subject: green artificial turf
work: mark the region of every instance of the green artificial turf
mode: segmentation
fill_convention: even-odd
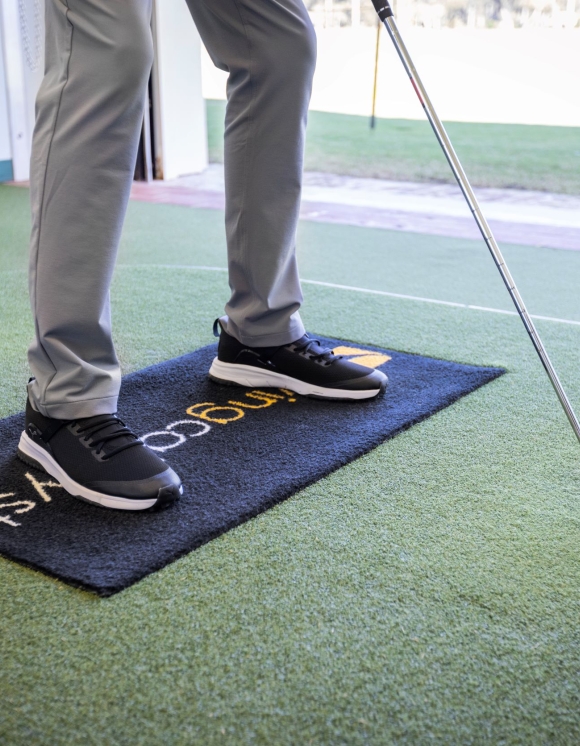
[[[429,181],[454,183],[454,178],[427,121],[378,119],[374,130],[370,130],[368,117],[311,111],[309,115],[305,161],[305,170],[409,181]],[[445,126],[472,184],[481,187],[506,187],[580,194],[580,128],[530,125],[465,123],[446,122]],[[223,101],[207,100],[208,133],[210,160],[223,162],[223,125],[225,106]]]
[[[466,362],[505,366],[509,373],[257,518],[224,535],[118,595],[103,601],[6,560],[0,560],[1,607],[0,626],[0,743],[21,746],[33,744],[143,744],[304,746],[308,744],[575,744],[580,742],[580,555],[580,451],[518,318],[305,285],[304,318],[309,328],[324,334]],[[211,321],[220,311],[228,291],[225,273],[182,268],[177,265],[225,266],[221,213],[170,206],[131,203],[112,295],[116,338],[125,372],[211,342]],[[509,309],[502,284],[483,246],[476,242],[304,222],[299,234],[301,273],[306,278]],[[1,349],[3,374],[0,415],[22,408],[25,348],[30,332],[24,274],[28,221],[27,192],[4,186],[0,190]],[[580,253],[508,246],[505,253],[532,312],[580,320],[575,291],[580,281]],[[579,326],[541,322],[537,324],[576,406],[580,405]]]

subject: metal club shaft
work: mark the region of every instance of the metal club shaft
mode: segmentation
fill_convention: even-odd
[[[471,186],[443,125],[432,104],[397,28],[388,0],[372,0],[374,7],[387,30],[441,147],[504,282],[521,319],[551,382],[562,406],[577,437],[580,442],[580,424],[527,310],[486,219],[483,214]]]

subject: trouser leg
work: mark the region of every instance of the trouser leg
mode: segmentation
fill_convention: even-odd
[[[152,50],[149,22],[152,0],[47,0],[47,72],[39,93],[31,170],[32,231],[29,287],[37,334],[28,354],[34,378],[28,389],[33,406],[47,416],[67,419],[114,411],[120,382],[119,367],[111,340],[109,286],[132,177]],[[298,313],[301,297],[294,251],[300,192],[305,121],[315,57],[315,35],[301,0],[188,0],[193,15],[216,65],[229,71],[226,135],[227,210],[226,217],[232,296],[227,306],[229,330],[245,343],[269,345],[290,342],[303,333]]]
[[[121,376],[111,337],[109,288],[135,164],[147,82],[152,61],[152,43],[150,30],[151,0],[46,0],[46,72],[37,99],[37,117],[32,147],[31,180],[32,231],[30,261],[30,295],[35,324],[35,338],[29,350],[29,360],[34,379],[29,385],[29,397],[34,407],[46,416],[69,419],[116,411]]]
[[[300,199],[306,119],[316,55],[316,41],[313,28],[302,0],[186,0],[205,44],[216,66],[229,72],[225,132],[226,224],[231,297],[226,307],[227,331],[245,344],[266,346],[289,343],[303,335],[304,329],[298,312],[302,299],[295,254],[295,239]]]

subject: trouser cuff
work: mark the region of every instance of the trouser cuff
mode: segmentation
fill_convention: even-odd
[[[300,319],[294,319],[286,331],[256,335],[250,335],[242,332],[232,320],[227,316],[222,318],[225,324],[227,333],[234,337],[241,343],[250,347],[269,347],[286,345],[296,341],[305,334],[305,329]]]
[[[35,400],[32,396],[29,396],[32,407],[45,417],[66,420],[74,420],[104,414],[112,414],[117,412],[117,407],[118,397],[114,396],[110,397],[80,401],[70,402],[47,403],[41,404]]]

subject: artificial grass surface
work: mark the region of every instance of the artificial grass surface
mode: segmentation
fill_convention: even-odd
[[[508,374],[251,522],[227,534],[112,599],[101,601],[2,559],[0,741],[11,744],[384,744],[577,743],[580,739],[580,649],[579,620],[580,458],[576,441],[517,318],[305,285],[304,320],[322,333],[460,361],[507,367]],[[134,369],[211,342],[210,322],[221,309],[227,289],[224,273],[148,266],[154,264],[225,265],[219,212],[131,203],[113,290],[114,325],[125,370]],[[301,225],[301,274],[309,278],[459,300],[510,307],[484,247],[474,242],[316,224]],[[10,245],[1,251],[3,381],[0,410],[2,417],[22,407],[25,347],[30,332],[24,276],[28,211],[24,190],[0,188],[0,236],[11,226]],[[506,255],[532,312],[580,319],[573,291],[580,279],[580,253],[506,246]],[[577,408],[580,401],[578,366],[579,327],[539,322],[540,330]]]
[[[408,181],[456,182],[427,121],[378,119],[374,130],[370,130],[368,117],[310,111],[309,116],[305,160],[305,170]],[[445,126],[472,184],[481,187],[506,187],[580,194],[580,128],[529,125],[489,124],[446,122]],[[225,101],[207,100],[208,136],[210,159],[216,162],[223,162],[223,127]]]

